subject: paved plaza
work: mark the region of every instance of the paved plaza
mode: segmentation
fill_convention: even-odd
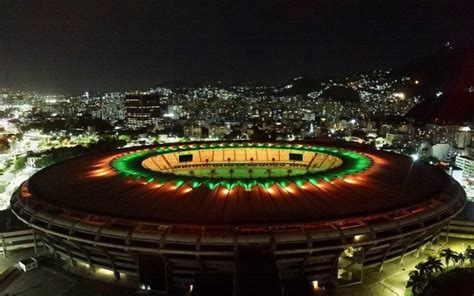
[[[11,296],[15,295],[28,296],[46,295],[51,296],[79,296],[86,295],[90,296],[127,295],[132,295],[139,294],[139,291],[126,285],[125,279],[118,284],[113,277],[100,271],[94,274],[94,279],[91,279],[91,273],[81,269],[77,269],[81,276],[71,272],[67,262],[51,258],[42,258],[40,261],[40,268],[27,272],[20,271],[17,266],[19,260],[33,256],[38,257],[32,249],[15,252],[10,252],[7,258],[0,260],[0,295],[5,296]]]
[[[127,283],[127,279],[123,278],[118,283],[112,276],[99,272],[94,273],[94,279],[90,279],[92,275],[88,269],[78,268],[73,272],[67,263],[54,259],[49,259],[42,262],[39,269],[28,272],[16,271],[6,278],[2,277],[0,284],[0,295],[20,295],[24,296],[47,295],[65,295],[69,296],[90,295],[94,296],[105,295],[136,295],[141,293]],[[436,255],[440,250],[448,247],[457,252],[463,251],[469,244],[474,246],[474,240],[450,239],[447,243],[443,240],[438,244],[424,250],[417,256],[416,252],[406,255],[401,265],[399,259],[386,263],[382,271],[377,267],[366,269],[363,276],[363,284],[329,290],[330,295],[341,296],[357,296],[404,295],[408,274],[419,262],[424,260],[431,255]],[[33,250],[24,250],[20,252],[12,253],[5,259],[0,259],[0,271],[3,275],[15,267],[19,259],[25,258],[35,255]]]

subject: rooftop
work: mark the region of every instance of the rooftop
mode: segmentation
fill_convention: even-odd
[[[177,146],[142,147],[91,155],[68,160],[49,167],[35,174],[28,182],[29,192],[38,199],[65,209],[94,215],[161,223],[172,223],[218,225],[243,225],[318,222],[329,220],[375,215],[398,211],[442,194],[452,179],[440,169],[421,161],[414,162],[410,157],[375,150],[365,146],[349,146],[341,144],[271,143],[246,143],[240,145],[228,143],[215,143],[211,144],[193,143]],[[253,171],[259,169],[252,177],[245,178],[245,164]],[[230,170],[234,169],[236,163],[241,171],[238,176],[231,176]],[[225,171],[211,173],[214,166]],[[185,161],[179,162],[179,155],[186,155]],[[302,158],[295,158],[289,154],[299,154]]]
[[[467,156],[459,156],[457,157],[467,159],[473,161],[474,161],[474,157],[466,155]]]

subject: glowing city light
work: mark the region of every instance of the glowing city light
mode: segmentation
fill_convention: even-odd
[[[401,92],[399,93],[394,93],[393,96],[402,100],[405,99],[405,94]]]

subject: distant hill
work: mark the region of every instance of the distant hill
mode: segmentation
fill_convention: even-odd
[[[321,89],[321,84],[320,80],[308,77],[302,76],[303,77],[298,77],[291,80],[283,84],[276,87],[276,93],[283,95],[306,95],[314,91]]]
[[[201,86],[201,83],[192,82],[184,81],[180,81],[176,80],[172,81],[171,80],[169,81],[163,81],[158,84],[160,87],[164,87],[172,89],[179,88],[183,88],[197,87]]]
[[[395,70],[391,73],[396,77],[400,77],[407,76],[412,78],[412,82],[418,80],[419,84],[413,86],[413,93],[425,97],[431,97],[435,94],[440,91],[444,93],[463,91],[470,86],[474,86],[474,48],[462,49],[452,49],[449,47],[444,47],[434,55],[414,60],[406,65]]]
[[[330,87],[323,91],[323,93],[319,97],[335,101],[353,103],[360,103],[360,97],[358,92],[353,89],[352,88],[343,86],[336,85]]]
[[[474,122],[474,93],[458,91],[452,91],[448,93],[435,98],[425,100],[414,107],[406,114],[406,117],[413,119],[418,122],[444,124],[460,124]]]

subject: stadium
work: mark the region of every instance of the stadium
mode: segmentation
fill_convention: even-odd
[[[92,270],[105,269],[119,277],[134,278],[142,289],[167,292],[173,285],[192,285],[196,291],[210,285],[220,285],[241,293],[266,283],[268,289],[278,291],[288,282],[301,280],[320,285],[347,285],[362,282],[364,268],[376,266],[382,268],[385,261],[400,259],[435,239],[452,218],[463,209],[466,201],[465,193],[456,181],[435,166],[400,155],[381,151],[362,145],[326,141],[322,142],[198,142],[129,148],[79,157],[61,162],[42,170],[21,185],[10,201],[15,215],[39,235],[50,252],[76,266],[87,266]]]

